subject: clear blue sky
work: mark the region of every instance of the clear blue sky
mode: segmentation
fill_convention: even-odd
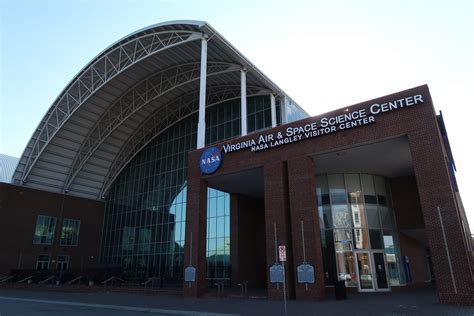
[[[317,114],[422,84],[428,83],[437,110],[443,111],[458,171],[458,181],[473,232],[474,230],[474,165],[472,161],[472,130],[474,111],[474,1],[401,0],[393,1],[287,1],[165,1],[83,0],[39,1],[1,0],[0,152],[19,157],[37,125],[58,94],[80,69],[96,55],[113,42],[142,27],[169,20],[188,19],[207,21],[311,114]]]

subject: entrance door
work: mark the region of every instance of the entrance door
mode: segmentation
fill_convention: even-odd
[[[372,254],[373,263],[373,267],[375,272],[376,288],[376,290],[381,291],[389,291],[390,289],[388,281],[387,273],[386,269],[385,258],[384,253],[381,251],[373,251]]]
[[[372,266],[370,258],[370,252],[366,251],[362,251],[360,252],[356,252],[357,269],[358,275],[358,281],[359,279],[358,285],[359,291],[373,291],[375,290],[372,270]]]
[[[384,255],[383,251],[357,251],[356,254],[357,269],[359,282],[358,287],[360,292],[369,291],[389,291],[390,289],[388,282]]]

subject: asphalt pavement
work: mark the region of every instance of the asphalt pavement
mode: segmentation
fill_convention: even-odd
[[[194,298],[186,298],[176,295],[165,294],[149,296],[110,292],[78,293],[8,289],[0,289],[0,316],[30,316],[83,315],[87,316],[104,315],[124,316],[135,315],[194,315],[198,316],[251,315],[285,315],[283,302],[264,299],[216,298],[212,297]],[[346,300],[338,301],[331,297],[324,301],[317,302],[289,300],[287,307],[288,315],[381,315],[392,316],[431,315],[474,315],[474,306],[453,306],[438,304],[435,290],[424,289],[400,293],[365,293],[349,294]]]

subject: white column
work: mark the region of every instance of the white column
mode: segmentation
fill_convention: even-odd
[[[275,96],[272,94],[270,94],[271,113],[271,119],[272,127],[276,127],[277,125],[276,108]]]
[[[247,135],[247,104],[246,83],[246,69],[242,69],[241,72],[241,134],[242,136]]]
[[[206,126],[205,119],[206,97],[206,88],[207,66],[207,36],[204,36],[201,41],[201,57],[200,80],[199,110],[198,126],[197,137],[197,149],[205,147],[205,132]]]

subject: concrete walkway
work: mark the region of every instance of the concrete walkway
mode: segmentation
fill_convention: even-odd
[[[225,315],[284,315],[283,302],[258,299],[201,298],[197,299],[191,299],[173,295],[148,296],[131,294],[98,292],[94,293],[77,293],[43,292],[20,290],[2,290],[0,292],[0,316],[20,315],[85,315],[89,316],[104,315],[124,316],[133,315],[212,315],[216,316]],[[332,298],[322,302],[304,302],[288,301],[288,315],[426,315],[474,315],[474,307],[447,306],[439,304],[434,290],[427,289],[401,293],[386,293],[350,294],[346,300],[337,301]]]

